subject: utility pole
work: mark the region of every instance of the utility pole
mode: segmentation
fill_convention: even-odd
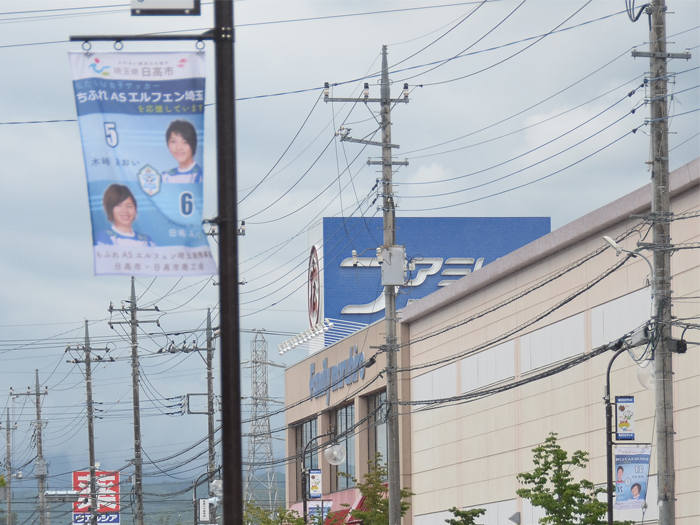
[[[31,392],[30,386],[26,393],[20,392],[14,393],[11,388],[11,396],[16,397],[21,395],[34,396],[36,408],[36,422],[35,420],[37,451],[36,476],[38,481],[39,499],[39,516],[41,525],[46,525],[46,507],[44,498],[45,494],[45,482],[47,474],[46,464],[43,455],[42,429],[43,423],[41,417],[41,395],[48,395],[48,387],[46,387],[44,392],[40,392],[38,369],[34,371],[36,375],[35,386],[35,391]]]
[[[651,218],[653,222],[653,252],[654,284],[653,315],[656,319],[658,339],[654,355],[656,384],[655,391],[659,525],[673,525],[675,521],[675,467],[673,407],[673,374],[671,326],[671,256],[669,176],[667,62],[669,58],[690,59],[690,53],[668,53],[666,46],[666,9],[665,0],[652,0],[645,11],[649,15],[650,35],[650,52],[633,51],[633,57],[650,57],[650,101],[651,151],[649,164],[651,168]]]
[[[178,348],[172,343],[166,348],[160,350],[159,352],[177,353],[181,352],[185,353],[206,351],[207,385],[207,403],[208,429],[208,459],[207,478],[210,485],[216,479],[215,474],[219,469],[216,468],[215,439],[215,398],[213,369],[215,348],[213,343],[214,337],[211,321],[211,309],[207,308],[206,335],[206,348],[201,348],[194,344],[188,347],[184,341],[182,347]],[[203,395],[201,394],[187,394],[187,414],[204,414],[204,412],[198,412],[190,409],[190,395]]]
[[[214,481],[216,468],[215,461],[215,417],[214,402],[215,396],[214,392],[213,371],[214,351],[212,325],[211,322],[211,309],[207,308],[206,342],[207,356],[206,360],[207,372],[207,404],[208,426],[208,480],[210,485]]]
[[[13,392],[10,387],[10,396],[14,397],[25,396],[34,396],[36,407],[36,419],[35,423],[36,431],[36,477],[39,484],[39,524],[46,525],[46,504],[44,500],[44,493],[46,489],[46,461],[44,461],[44,457],[42,445],[42,437],[41,430],[43,422],[41,420],[41,396],[46,396],[49,392],[48,386],[42,393],[39,389],[39,370],[36,370],[36,387],[33,393],[30,386],[26,392]],[[7,425],[9,429],[10,424],[8,419]],[[8,497],[8,504],[10,500]]]
[[[35,369],[35,399],[37,419],[36,421],[37,441],[37,451],[36,474],[38,482],[39,500],[39,505],[40,525],[46,525],[46,509],[44,496],[45,494],[45,483],[47,474],[46,463],[43,456],[42,429],[41,408],[41,395],[48,395],[48,386],[44,392],[40,392],[40,387],[38,369]]]
[[[138,345],[137,330],[139,325],[145,323],[155,323],[159,325],[158,320],[138,321],[136,312],[143,311],[159,311],[158,307],[150,308],[138,308],[135,292],[135,278],[131,276],[131,293],[129,301],[129,307],[114,308],[111,302],[108,310],[111,314],[115,312],[130,313],[130,321],[117,322],[110,320],[109,325],[112,330],[116,324],[129,324],[131,329],[131,337],[132,385],[133,412],[134,430],[134,492],[135,498],[134,521],[135,525],[144,525],[143,489],[140,420],[140,403],[139,399],[140,389]]]
[[[12,483],[11,458],[11,431],[12,429],[10,425],[10,405],[7,409],[6,432],[6,488],[7,508],[6,525],[12,525],[12,496],[11,487]],[[13,394],[12,389],[10,389],[10,395],[12,399]]]
[[[350,138],[347,133],[341,135],[340,140],[382,146],[382,161],[369,160],[368,165],[382,165],[381,185],[383,220],[383,246],[377,250],[382,266],[382,283],[384,287],[386,340],[383,348],[387,355],[387,455],[388,477],[389,525],[399,525],[401,520],[400,467],[400,458],[398,408],[396,309],[396,287],[404,284],[404,264],[405,256],[403,247],[396,245],[395,206],[392,179],[394,165],[408,165],[408,161],[393,161],[391,150],[400,146],[391,143],[391,104],[399,102],[408,103],[408,85],[404,84],[403,98],[391,99],[388,69],[387,47],[385,44],[382,48],[382,66],[380,99],[369,99],[369,85],[365,83],[364,102],[380,102],[382,138],[381,143]],[[325,101],[358,102],[358,99],[330,98],[326,94]]]
[[[94,437],[94,405],[92,395],[92,379],[91,366],[92,362],[102,362],[103,360],[99,355],[96,359],[91,357],[91,350],[98,350],[108,352],[110,348],[106,348],[93,349],[90,344],[88,325],[88,320],[85,320],[85,327],[84,344],[82,348],[84,355],[83,361],[76,359],[70,360],[67,362],[77,364],[84,361],[85,365],[87,413],[88,435],[89,461],[90,476],[89,489],[91,521],[92,525],[97,525],[98,521],[98,498],[96,478],[96,467]],[[67,351],[71,350],[70,344],[66,350]],[[78,346],[77,350],[81,350],[80,346]],[[109,361],[114,361],[111,357]]]

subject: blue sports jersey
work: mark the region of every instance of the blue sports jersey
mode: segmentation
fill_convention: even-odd
[[[196,162],[188,171],[181,171],[178,167],[162,172],[162,183],[203,183],[203,170]]]
[[[135,246],[154,247],[156,244],[149,235],[138,233],[135,230],[131,236],[120,233],[112,229],[108,230],[104,230],[97,233],[95,241],[95,245],[122,246]]]

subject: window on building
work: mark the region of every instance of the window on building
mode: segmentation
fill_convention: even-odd
[[[355,462],[355,435],[353,427],[355,422],[355,416],[354,405],[347,405],[334,413],[333,418],[337,433],[339,437],[338,442],[346,449],[346,457],[344,462],[331,468],[331,491],[337,491],[344,490],[355,486],[353,479],[356,475]],[[338,473],[343,473],[343,476],[339,476]]]
[[[296,491],[296,497],[297,501],[302,499],[302,477],[304,469],[316,469],[319,465],[317,451],[313,451],[316,443],[312,443],[307,449],[305,456],[301,458],[305,445],[312,439],[318,435],[317,419],[311,419],[300,424],[295,427],[295,438],[297,458],[296,467],[297,476]]]
[[[383,463],[387,461],[387,429],[386,425],[387,407],[386,403],[387,397],[386,391],[368,397],[368,412],[369,416],[368,423],[368,460],[373,461],[377,452],[381,454]]]

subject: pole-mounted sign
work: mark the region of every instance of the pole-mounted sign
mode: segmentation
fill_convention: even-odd
[[[634,421],[634,396],[616,396],[615,400],[616,408],[616,440],[635,440]]]
[[[200,15],[200,0],[131,0],[131,12],[132,16],[163,15],[196,16]]]

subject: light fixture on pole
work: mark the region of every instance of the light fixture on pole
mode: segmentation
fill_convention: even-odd
[[[638,256],[640,256],[645,260],[649,266],[651,274],[651,282],[652,300],[653,302],[654,291],[655,293],[654,284],[654,270],[651,261],[638,250],[634,251],[623,248],[617,244],[617,242],[608,236],[603,236],[603,239],[616,251],[616,255],[619,256],[622,252],[630,254],[631,257],[635,258]]]

